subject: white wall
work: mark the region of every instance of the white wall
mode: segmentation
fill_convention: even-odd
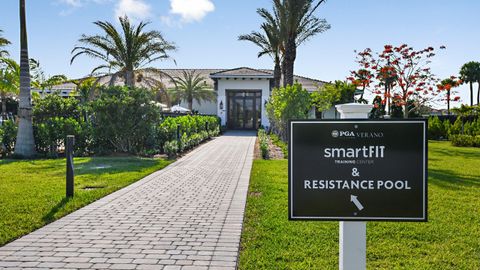
[[[195,100],[194,100],[192,105],[193,109],[193,110],[197,110],[200,114],[205,114],[216,115],[217,113],[216,101],[202,101],[199,105],[199,102]],[[180,104],[181,107],[188,108],[188,103],[184,101],[183,100]]]
[[[265,112],[265,102],[268,101],[270,94],[270,84],[269,79],[248,79],[250,78],[242,79],[226,79],[222,78],[218,80],[218,86],[217,107],[218,111],[217,115],[221,118],[222,125],[225,125],[227,120],[227,109],[226,90],[262,90],[262,97],[261,124],[265,127],[269,127],[269,122]],[[224,103],[223,104],[223,110],[220,110],[220,102]]]

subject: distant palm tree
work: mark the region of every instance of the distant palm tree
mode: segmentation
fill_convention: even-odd
[[[474,103],[473,98],[474,93],[473,92],[473,83],[477,82],[479,85],[479,93],[477,93],[477,104],[479,103],[480,95],[480,63],[478,62],[471,61],[463,65],[460,70],[460,76],[461,80],[465,83],[469,83],[470,89],[470,101],[471,101],[470,105],[473,106]]]
[[[269,14],[271,18],[276,18],[281,29],[280,33],[282,38],[284,50],[282,65],[283,80],[284,86],[289,85],[293,85],[294,81],[294,65],[297,54],[297,48],[312,37],[331,28],[325,19],[320,19],[315,16],[314,13],[325,0],[273,0],[273,15]]]
[[[5,38],[3,38],[1,34],[4,31],[0,30],[0,58],[3,57],[5,57],[9,55],[8,51],[2,49],[2,47],[6,47],[4,46],[11,44],[10,41]]]
[[[124,84],[129,87],[134,87],[136,82],[152,78],[145,78],[141,72],[136,70],[155,61],[170,58],[169,52],[175,50],[176,46],[172,43],[165,40],[161,33],[157,31],[143,31],[149,23],[141,22],[136,26],[131,24],[127,16],[119,18],[121,29],[118,31],[112,23],[105,21],[97,21],[93,23],[101,28],[105,34],[99,35],[88,36],[84,34],[78,41],[83,45],[74,47],[72,51],[73,56],[71,60],[71,64],[79,55],[86,55],[90,57],[102,60],[104,63],[91,71],[94,75],[98,70],[107,69],[107,74],[112,70],[116,71],[111,77],[110,83],[112,86],[119,77],[124,78]],[[155,69],[149,69],[148,72],[155,72]]]
[[[3,67],[0,71],[0,99],[2,104],[2,108],[1,112],[4,116],[6,113],[6,106],[7,96],[12,95],[18,95],[19,89],[20,67],[14,60],[6,58],[0,58],[0,62]]]
[[[188,104],[188,108],[191,112],[193,108],[193,101],[195,100],[200,103],[203,101],[215,101],[216,94],[212,88],[206,84],[206,79],[194,70],[190,71],[182,71],[182,77],[174,77],[173,80],[175,84],[175,88],[170,90],[170,94],[171,94],[173,98],[186,101]]]
[[[280,87],[281,77],[282,46],[282,41],[280,32],[280,28],[278,24],[278,20],[270,16],[270,14],[264,9],[258,9],[257,13],[267,21],[261,25],[262,33],[260,32],[254,31],[249,34],[245,35],[240,35],[238,39],[242,41],[249,41],[261,48],[260,52],[258,53],[258,57],[262,57],[264,55],[269,55],[274,61],[274,69],[273,73],[274,77],[274,88]]]
[[[460,83],[453,77],[454,78],[448,78],[441,81],[439,85],[437,85],[438,90],[442,90],[446,91],[447,110],[447,114],[450,115],[450,109],[451,93],[451,89],[459,86]]]
[[[20,8],[20,84],[19,107],[18,116],[19,124],[14,153],[19,156],[28,158],[32,157],[36,154],[35,147],[35,143],[33,134],[32,117],[31,92],[30,89],[30,74],[28,52],[25,5],[25,0],[19,0]]]

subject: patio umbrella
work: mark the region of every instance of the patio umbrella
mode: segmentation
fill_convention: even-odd
[[[186,108],[182,107],[178,105],[173,105],[175,106],[172,106],[170,110],[172,111],[170,112],[178,112],[183,113],[190,112],[190,110]]]

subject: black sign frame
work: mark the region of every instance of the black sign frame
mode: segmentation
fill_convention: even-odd
[[[288,123],[288,204],[288,219],[292,221],[371,221],[394,222],[428,222],[428,140],[427,135],[428,123],[428,119],[420,118],[415,118],[413,119],[300,119],[290,120]],[[329,217],[315,216],[294,216],[293,213],[294,204],[293,181],[293,138],[294,124],[296,123],[308,124],[339,123],[345,124],[346,123],[356,124],[369,123],[399,124],[404,123],[421,123],[423,126],[423,177],[422,185],[423,191],[423,206],[422,216],[414,217],[374,217],[364,216],[360,217],[346,216],[333,216]]]

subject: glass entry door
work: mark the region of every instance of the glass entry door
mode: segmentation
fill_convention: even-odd
[[[231,91],[227,90],[227,97],[228,115],[227,124],[230,129],[258,129],[261,123],[261,91]]]

